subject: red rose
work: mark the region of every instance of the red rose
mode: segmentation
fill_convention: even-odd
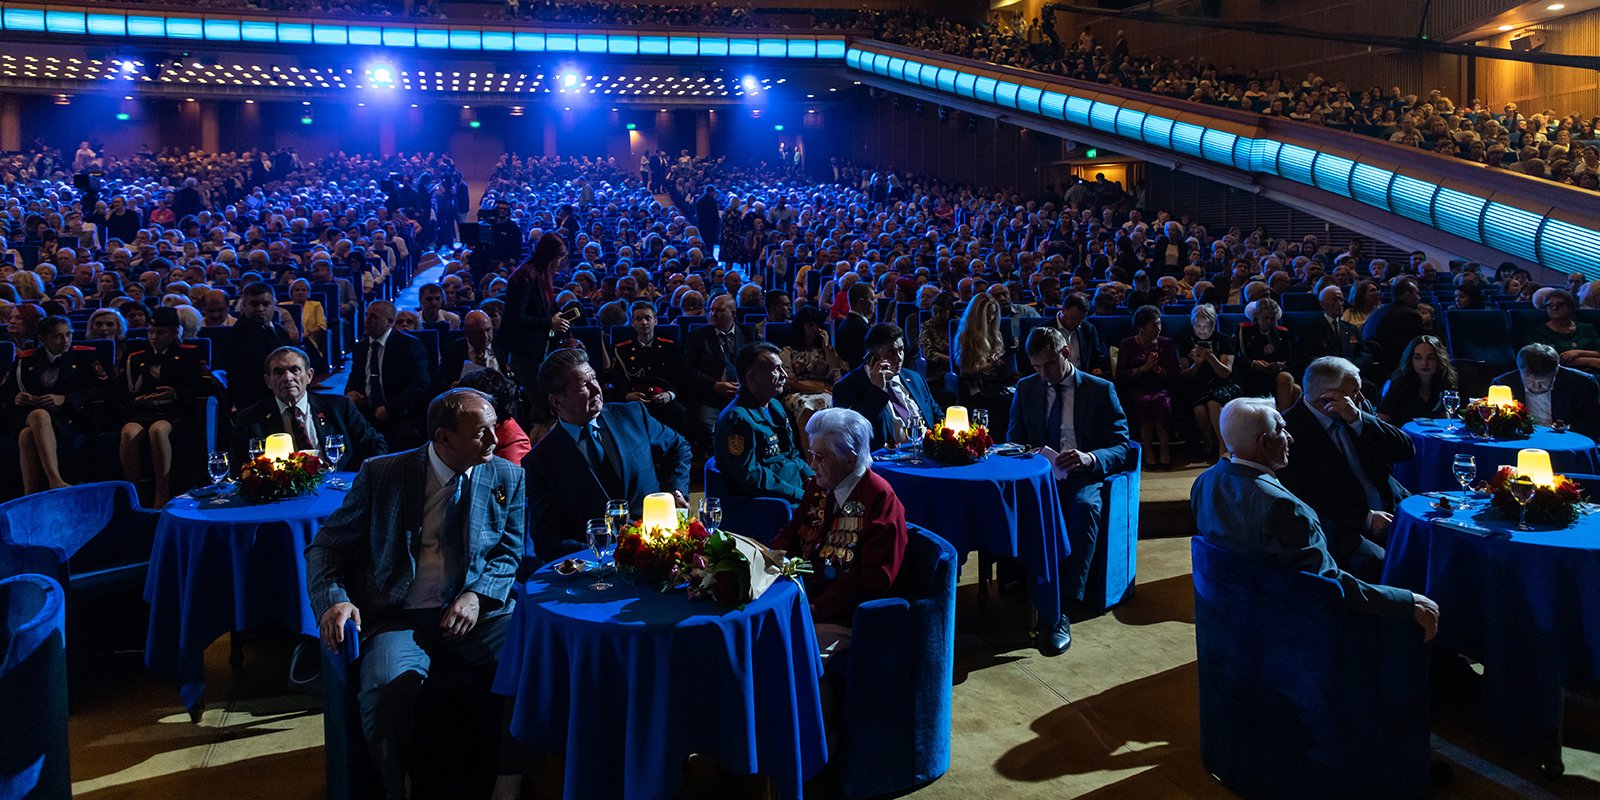
[[[694,519],[689,522],[687,530],[689,539],[696,542],[705,540],[710,535],[700,520]]]

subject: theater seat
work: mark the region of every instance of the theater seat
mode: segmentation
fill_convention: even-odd
[[[723,512],[722,525],[726,530],[748,536],[760,541],[769,541],[791,518],[793,510],[788,502],[777,498],[754,498],[731,496],[716,464],[715,456],[707,459],[704,469],[705,496],[721,499]]]
[[[924,529],[908,525],[908,544],[892,597],[865,602],[857,608],[852,625],[852,643],[847,655],[839,758],[845,797],[856,798],[903,792],[933,782],[949,769],[957,554],[952,544]]]
[[[0,577],[29,573],[46,574],[74,594],[110,585],[142,587],[159,513],[142,508],[132,483],[113,481],[74,486],[40,492],[0,504]]]
[[[1111,609],[1125,600],[1133,592],[1137,571],[1137,550],[1140,519],[1139,503],[1142,479],[1142,448],[1138,442],[1129,442],[1129,470],[1107,476],[1102,483],[1102,535],[1089,570],[1083,601],[1072,609],[1076,613],[1093,614]]]
[[[0,727],[0,798],[27,798],[41,800],[66,800],[72,795],[69,756],[67,687],[65,664],[65,594],[59,585],[49,577],[26,573],[0,580],[0,608],[4,608],[5,624],[0,631],[0,708],[5,709],[5,722]]]
[[[1428,651],[1421,638],[1421,628],[1410,619],[1386,618],[1349,611],[1338,582],[1218,547],[1198,536],[1192,539],[1196,647],[1198,658],[1202,758],[1208,770],[1226,787],[1246,798],[1423,798],[1429,789]]]
[[[1444,318],[1451,356],[1455,365],[1462,374],[1461,384],[1464,391],[1478,393],[1495,376],[1509,370],[1516,362],[1508,318],[1504,311],[1489,309],[1453,309],[1445,310]]]

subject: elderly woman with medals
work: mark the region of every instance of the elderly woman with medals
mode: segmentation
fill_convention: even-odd
[[[809,461],[816,474],[808,480],[795,514],[773,540],[772,547],[809,562],[813,570],[804,581],[824,659],[848,649],[855,608],[861,603],[888,595],[900,569],[908,541],[904,509],[888,482],[871,470],[870,425],[864,417],[851,409],[832,408],[817,411],[806,424],[810,443]]]

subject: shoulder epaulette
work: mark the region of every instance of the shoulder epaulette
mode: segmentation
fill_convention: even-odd
[[[186,343],[182,343],[179,345],[180,349],[189,350],[198,350],[199,346],[195,344]]]
[[[71,349],[77,352],[97,352],[97,347],[86,345],[73,345]]]
[[[669,344],[673,344],[674,340],[669,338],[663,337],[658,336],[656,340],[662,343]]]
[[[31,348],[33,349],[22,350],[17,353],[17,357],[18,359],[30,357],[37,352],[37,348]]]

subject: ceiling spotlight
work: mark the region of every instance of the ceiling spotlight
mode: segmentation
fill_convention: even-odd
[[[1560,11],[1566,8],[1565,3],[1553,3],[1545,7],[1547,11]]]
[[[579,77],[576,73],[570,72],[562,74],[560,78],[562,85],[569,88],[574,87],[579,83]]]
[[[368,75],[371,82],[375,88],[393,88],[395,84],[395,70],[391,67],[387,65],[376,65],[368,70]]]
[[[746,76],[740,81],[745,90],[752,93],[757,92],[761,88],[758,80],[753,76]]]

